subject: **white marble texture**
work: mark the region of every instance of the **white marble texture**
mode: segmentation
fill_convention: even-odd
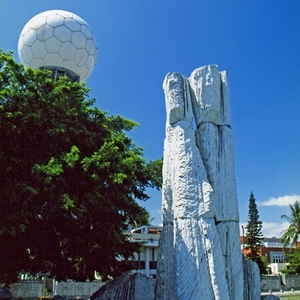
[[[168,73],[163,84],[166,101],[167,118],[164,148],[163,183],[163,231],[160,242],[156,286],[156,300],[167,300],[174,299],[183,300],[206,299],[231,300],[252,299],[244,297],[243,265],[239,237],[239,222],[234,165],[234,157],[232,131],[230,124],[230,118],[227,73],[218,71],[217,65],[210,65],[199,68],[192,72],[190,78],[186,78],[177,73]]]

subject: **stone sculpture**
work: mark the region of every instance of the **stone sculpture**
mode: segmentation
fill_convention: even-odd
[[[167,118],[164,151],[163,180],[163,231],[160,242],[155,292],[155,300],[164,300],[177,299],[184,300],[205,299],[210,300],[215,299],[224,300],[259,299],[260,295],[259,290],[252,294],[251,298],[244,294],[244,274],[239,235],[239,222],[234,165],[234,158],[232,132],[230,121],[227,73],[218,71],[217,65],[208,65],[195,70],[188,79],[177,73],[168,73],[163,84],[166,101]],[[259,274],[253,274],[254,282],[259,283]]]
[[[139,273],[129,274],[129,273],[121,276],[107,283],[91,296],[91,300],[153,300],[154,294],[154,279],[151,278],[143,274]]]
[[[260,273],[258,265],[253,261],[249,260],[244,257],[243,258],[244,282],[244,299],[247,300],[251,300],[260,299],[261,289]]]

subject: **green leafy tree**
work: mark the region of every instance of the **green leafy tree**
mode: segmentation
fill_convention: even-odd
[[[109,116],[104,112],[93,106],[94,100],[88,98],[88,88],[83,84],[68,81],[64,76],[55,81],[51,80],[51,71],[25,69],[13,60],[11,53],[0,51],[0,228],[0,281],[13,281],[21,269],[33,273],[49,271],[58,279],[72,278],[78,280],[93,278],[95,269],[104,279],[108,276],[116,276],[130,268],[119,257],[128,258],[139,249],[139,245],[128,241],[123,233],[130,225],[149,224],[149,213],[135,200],[148,200],[147,188],[160,188],[162,179],[161,169],[162,161],[158,160],[147,163],[144,159],[142,149],[136,146],[125,132],[133,129],[138,124],[121,116]]]
[[[264,269],[266,272],[262,274],[271,274],[272,272],[270,266],[269,268],[269,263],[266,257],[265,256],[261,256],[262,264],[263,262]]]
[[[245,225],[246,231],[246,242],[245,249],[250,251],[246,254],[246,258],[250,260],[255,261],[258,265],[260,270],[260,274],[266,274],[267,272],[265,265],[260,254],[260,249],[262,245],[263,235],[261,230],[262,226],[262,221],[259,220],[259,216],[256,201],[252,192],[251,192],[249,200],[248,213],[248,222],[246,226]]]
[[[292,254],[288,254],[288,266],[287,270],[282,270],[282,272],[290,274],[300,274],[300,248],[296,248]]]
[[[281,218],[284,219],[290,223],[289,227],[285,230],[281,238],[284,247],[287,247],[289,244],[292,248],[293,245],[297,247],[298,246],[300,231],[300,204],[297,200],[293,205],[289,205],[291,212],[290,216],[286,215],[281,215]]]

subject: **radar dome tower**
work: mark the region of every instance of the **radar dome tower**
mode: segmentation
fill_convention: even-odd
[[[48,69],[52,70],[54,79],[60,76],[68,76],[71,80],[82,82],[86,80],[94,69],[96,63],[98,51],[94,36],[90,28],[86,22],[74,13],[61,10],[49,10],[41,13],[32,18],[24,27],[20,35],[18,45],[18,52],[19,58],[26,68],[30,67],[34,69]]]

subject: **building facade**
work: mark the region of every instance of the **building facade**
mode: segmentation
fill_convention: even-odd
[[[290,246],[284,248],[280,238],[273,237],[269,238],[268,237],[264,237],[260,248],[259,251],[260,256],[262,256],[266,258],[269,264],[276,263],[287,263],[288,259],[288,255],[293,253],[294,252],[295,246],[290,247]],[[247,241],[245,237],[240,237],[241,243],[241,248],[244,255],[247,255],[250,251],[250,249],[246,249],[245,247],[247,243]]]
[[[272,274],[278,274],[282,270],[286,270],[288,265],[288,255],[294,253],[295,246],[289,247],[284,248],[280,238],[273,237],[269,238],[264,236],[261,246],[259,250],[259,254],[261,257],[265,257],[269,265]],[[251,250],[245,248],[247,241],[245,237],[240,237],[241,245],[241,249],[242,253],[246,256]]]
[[[156,273],[158,252],[158,245],[159,241],[162,231],[162,226],[142,226],[131,230],[130,237],[130,242],[138,242],[143,243],[140,253],[136,253],[133,259],[127,261],[127,263],[131,264],[137,272],[139,272],[148,276],[154,278],[156,277]]]
[[[287,263],[288,259],[288,255],[293,253],[295,248],[295,246],[284,248],[283,249],[283,245],[281,242],[280,238],[277,238],[273,237],[271,238],[264,238],[263,242],[263,246],[261,248],[261,256],[263,256],[267,258],[267,259],[270,264],[275,263]]]

